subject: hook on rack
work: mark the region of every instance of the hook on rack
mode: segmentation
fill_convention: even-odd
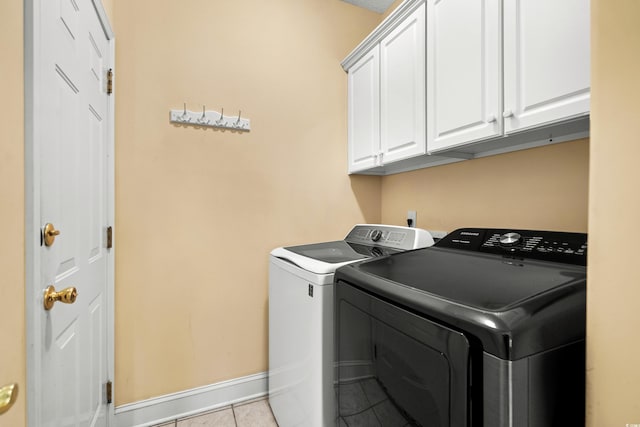
[[[198,123],[204,125],[209,124],[210,121],[207,119],[206,118],[205,106],[203,104],[202,114],[197,120]]]
[[[219,119],[216,122],[217,125],[220,126],[224,126],[225,123],[223,119],[224,117],[224,108],[221,108],[221,111]]]
[[[190,118],[187,113],[186,106],[186,101],[184,104],[184,108],[183,113],[181,117],[181,121],[186,122],[190,122],[191,119]]]
[[[170,110],[170,121],[176,123],[219,128],[224,129],[230,129],[242,131],[250,131],[250,120],[241,117],[241,111],[240,109],[237,118],[229,117],[224,117],[224,108],[221,108],[221,114],[214,111],[207,111],[205,105],[203,105],[201,114],[187,110],[186,105],[186,101],[183,104],[183,110]]]

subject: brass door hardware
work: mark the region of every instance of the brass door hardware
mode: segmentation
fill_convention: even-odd
[[[105,385],[106,399],[106,403],[108,404],[112,404],[113,398],[113,392],[112,381],[109,380]]]
[[[0,415],[1,415],[8,411],[12,407],[15,402],[17,398],[18,392],[18,385],[15,383],[0,388]]]
[[[113,230],[112,226],[108,226],[107,229],[107,240],[106,247],[107,249],[111,249],[113,246]]]
[[[110,95],[113,93],[113,70],[111,69],[110,68],[107,72],[107,94]]]
[[[55,229],[54,225],[50,223],[47,223],[44,228],[43,232],[43,236],[44,244],[48,247],[52,246],[55,240],[56,236],[60,235],[60,231]]]
[[[43,304],[45,310],[49,311],[54,306],[55,302],[60,302],[68,304],[72,304],[76,301],[77,295],[77,291],[75,287],[70,287],[57,292],[52,284],[46,288],[44,293]]]

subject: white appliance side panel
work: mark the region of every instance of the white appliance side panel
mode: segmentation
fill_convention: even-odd
[[[298,426],[323,427],[334,422],[334,401],[332,364],[333,354],[333,285],[319,286],[295,274],[288,268],[281,268],[284,261],[272,258],[269,271],[269,401],[279,426],[283,427]],[[314,295],[310,297],[310,285]]]

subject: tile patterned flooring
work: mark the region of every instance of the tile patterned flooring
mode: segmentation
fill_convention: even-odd
[[[278,427],[266,397],[261,399],[247,402],[243,402],[214,410],[214,411],[203,413],[161,424],[154,427]]]

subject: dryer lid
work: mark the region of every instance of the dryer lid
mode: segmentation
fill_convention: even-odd
[[[396,285],[403,285],[455,303],[485,311],[501,312],[521,305],[526,301],[548,292],[556,291],[560,288],[584,281],[586,276],[585,268],[571,265],[501,257],[490,254],[474,253],[434,247],[405,253],[377,262],[370,262],[359,267],[361,271],[380,277]]]

